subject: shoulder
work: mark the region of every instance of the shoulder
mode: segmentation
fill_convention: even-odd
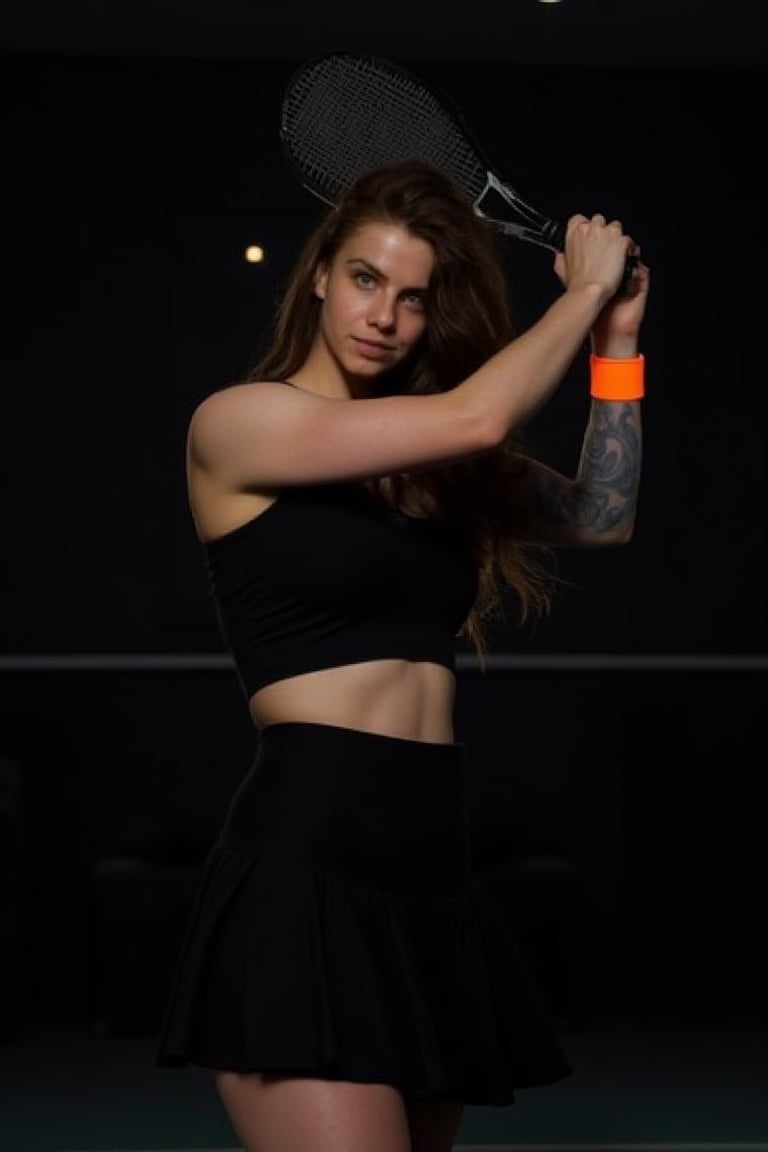
[[[206,416],[212,413],[221,413],[242,407],[249,407],[266,402],[272,402],[275,398],[295,392],[295,388],[286,381],[260,380],[250,380],[231,383],[205,396],[197,405],[192,414],[192,422],[202,414]]]
[[[248,442],[254,443],[268,434],[269,413],[283,404],[286,398],[294,394],[295,389],[279,381],[246,381],[227,385],[205,396],[192,411],[187,428],[187,461],[190,468],[218,474],[225,467],[227,460],[243,448]]]
[[[263,380],[240,382],[228,385],[207,395],[195,407],[189,420],[189,436],[191,444],[203,444],[209,437],[235,430],[245,422],[252,424],[267,407],[271,408],[297,392],[288,382]]]

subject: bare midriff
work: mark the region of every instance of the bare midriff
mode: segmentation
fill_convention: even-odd
[[[450,743],[454,742],[453,721],[455,678],[450,669],[434,663],[387,659],[369,661],[307,673],[276,682],[256,692],[249,701],[251,717],[258,729],[277,723],[296,722],[315,723],[355,729],[371,733],[431,743]]]

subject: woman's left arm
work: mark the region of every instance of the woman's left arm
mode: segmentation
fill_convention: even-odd
[[[570,478],[538,461],[527,460],[517,483],[518,498],[525,510],[516,530],[529,541],[551,546],[607,547],[625,544],[633,537],[641,469],[642,443],[641,402],[593,400],[583,441],[576,477]]]
[[[527,539],[550,546],[601,547],[623,545],[633,538],[642,464],[642,400],[593,398],[583,439],[576,476],[570,478],[537,461],[527,460],[517,490],[526,513],[519,529]],[[639,259],[639,249],[634,250],[638,262],[629,293],[612,299],[602,311],[591,333],[591,352],[606,360],[625,360],[637,357],[640,328],[645,314],[650,279],[648,267]],[[555,270],[562,282],[567,283],[567,270],[562,253],[555,258]]]

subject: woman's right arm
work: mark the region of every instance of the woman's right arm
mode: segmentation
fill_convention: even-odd
[[[566,246],[568,271],[566,289],[535,324],[454,388],[442,393],[418,396],[400,395],[369,399],[332,399],[276,383],[241,384],[218,392],[204,400],[193,416],[189,436],[190,457],[198,468],[212,472],[232,490],[279,488],[286,485],[358,479],[431,467],[494,450],[517,427],[525,423],[552,396],[604,306],[620,282],[629,241],[618,226],[574,216],[569,222]]]

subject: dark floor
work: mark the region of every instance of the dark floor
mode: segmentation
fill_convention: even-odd
[[[512,1109],[469,1109],[459,1135],[458,1145],[601,1145],[604,1150],[615,1145],[651,1144],[659,1147],[717,1145],[719,1152],[760,1145],[768,1152],[768,1026],[743,1023],[712,1028],[699,1025],[692,1027],[608,1018],[565,1033],[563,1039],[576,1071],[560,1084],[524,1091]],[[206,1073],[196,1070],[161,1070],[153,1067],[153,1038],[98,1036],[70,1025],[46,1025],[28,1029],[21,1039],[0,1044],[0,1152],[85,1152],[91,1150],[235,1149],[238,1144],[221,1111]]]

